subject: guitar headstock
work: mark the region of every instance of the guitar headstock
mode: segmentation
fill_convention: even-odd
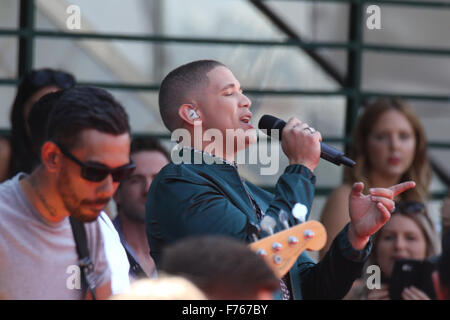
[[[260,255],[262,255],[268,264],[279,278],[282,278],[290,269],[304,250],[316,251],[321,249],[325,245],[327,236],[324,226],[319,221],[309,221],[284,230],[250,244],[250,248]]]

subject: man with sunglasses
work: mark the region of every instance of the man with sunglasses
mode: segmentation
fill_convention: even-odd
[[[321,134],[295,118],[290,119],[283,130],[282,148],[290,162],[277,182],[275,194],[271,194],[242,179],[234,162],[238,152],[243,150],[256,140],[254,129],[250,122],[252,115],[250,111],[251,102],[243,92],[240,83],[226,66],[217,61],[203,60],[189,63],[171,71],[162,82],[159,94],[160,113],[167,128],[172,132],[180,128],[190,133],[183,137],[183,163],[179,164],[171,163],[163,168],[155,178],[149,190],[146,211],[146,223],[150,252],[157,265],[161,263],[161,257],[164,247],[189,236],[208,234],[228,235],[244,241],[251,242],[259,224],[265,216],[271,216],[275,221],[274,231],[278,233],[283,228],[278,215],[282,210],[288,213],[289,224],[296,224],[295,218],[291,214],[293,207],[298,203],[308,219],[313,200],[315,179],[313,172],[319,161]],[[414,182],[406,182],[389,188],[372,189],[370,195],[362,195],[363,183],[356,183],[349,196],[349,202],[351,222],[337,236],[330,250],[323,260],[316,264],[303,252],[285,278],[280,281],[281,299],[340,299],[346,294],[353,282],[360,274],[371,249],[370,237],[387,221],[394,206],[393,197],[414,186]],[[209,148],[212,141],[195,135],[199,128],[204,131],[213,130],[220,132],[225,139],[229,130],[245,136],[243,148],[224,150],[227,141],[213,140],[217,148]],[[188,161],[184,160],[185,151],[189,154]],[[188,144],[186,137],[193,137]]]
[[[120,104],[106,91],[98,88],[80,87],[69,89],[62,93],[50,114],[47,129],[47,140],[41,147],[41,163],[30,175],[20,174],[0,185],[0,217],[2,221],[0,228],[0,295],[7,299],[84,299],[80,276],[79,261],[70,223],[68,216],[84,223],[89,253],[93,268],[89,276],[95,288],[94,292],[88,292],[86,297],[107,298],[111,295],[110,272],[105,255],[104,241],[97,218],[118,187],[119,183],[131,173],[135,167],[129,158],[130,142],[130,129],[126,112]]]

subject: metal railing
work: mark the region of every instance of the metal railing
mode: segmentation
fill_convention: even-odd
[[[171,43],[182,44],[231,46],[238,45],[268,47],[297,47],[305,52],[329,75],[340,85],[342,89],[332,90],[287,90],[267,88],[263,90],[256,88],[250,88],[246,90],[246,94],[257,95],[305,96],[341,96],[347,99],[344,137],[324,137],[324,141],[342,143],[348,148],[351,142],[349,138],[356,122],[358,110],[367,98],[381,96],[393,96],[410,100],[416,100],[450,102],[450,95],[435,95],[424,92],[414,94],[397,92],[381,92],[361,90],[362,54],[366,51],[373,51],[400,54],[430,55],[450,57],[450,48],[434,48],[403,46],[396,46],[384,44],[365,44],[363,37],[363,28],[364,6],[369,4],[437,8],[450,11],[450,3],[441,1],[354,0],[277,0],[279,1],[331,2],[349,5],[349,40],[345,42],[317,42],[306,41],[296,32],[289,27],[280,16],[274,13],[267,4],[276,0],[247,0],[253,5],[288,38],[284,40],[258,40],[241,38],[231,39],[184,37],[173,37],[158,35],[144,35],[105,33],[92,33],[37,30],[35,26],[35,0],[20,0],[20,20],[18,29],[0,28],[0,37],[18,37],[19,43],[18,77],[14,79],[0,79],[0,85],[9,85],[16,86],[27,72],[33,68],[34,42],[36,38],[46,38],[84,40],[113,40],[167,44]],[[318,54],[316,50],[324,48],[346,50],[348,55],[347,75],[341,75],[332,64]],[[97,86],[109,89],[155,91],[159,90],[159,84],[143,84],[84,82],[79,84]],[[430,141],[427,147],[450,149],[450,143]],[[326,188],[318,188],[318,194],[327,194],[330,190]],[[170,135],[155,135],[166,140]],[[0,130],[1,135],[9,134],[7,130]],[[438,198],[442,197],[444,193],[432,195]]]

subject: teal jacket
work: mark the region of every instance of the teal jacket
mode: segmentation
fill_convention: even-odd
[[[249,223],[258,224],[256,213],[247,192],[251,195],[266,215],[272,215],[277,221],[275,232],[283,230],[277,216],[281,209],[289,213],[297,202],[303,204],[308,208],[308,217],[313,202],[315,178],[310,170],[301,165],[289,165],[277,181],[275,194],[270,193],[248,182],[242,181],[235,166],[227,164],[178,164],[170,163],[160,171],[153,181],[149,191],[146,206],[146,229],[151,255],[158,267],[164,247],[188,236],[203,235],[224,235],[251,242],[252,238],[248,231]],[[362,251],[353,250],[347,238],[347,226],[336,238],[326,256],[317,265],[305,253],[301,254],[297,262],[291,269],[289,275],[293,299],[340,299],[346,294],[355,279],[361,275],[362,267],[370,252],[372,242]],[[297,224],[291,214],[289,218],[291,225]]]

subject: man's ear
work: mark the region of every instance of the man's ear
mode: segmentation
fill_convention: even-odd
[[[45,169],[51,172],[56,172],[60,166],[62,154],[60,150],[56,145],[56,144],[50,141],[46,141],[43,145],[41,149],[41,154],[42,164],[47,168]]]
[[[194,121],[197,120],[201,119],[200,115],[197,109],[191,104],[184,104],[179,107],[178,112],[179,115],[183,120],[191,125],[194,125]]]

